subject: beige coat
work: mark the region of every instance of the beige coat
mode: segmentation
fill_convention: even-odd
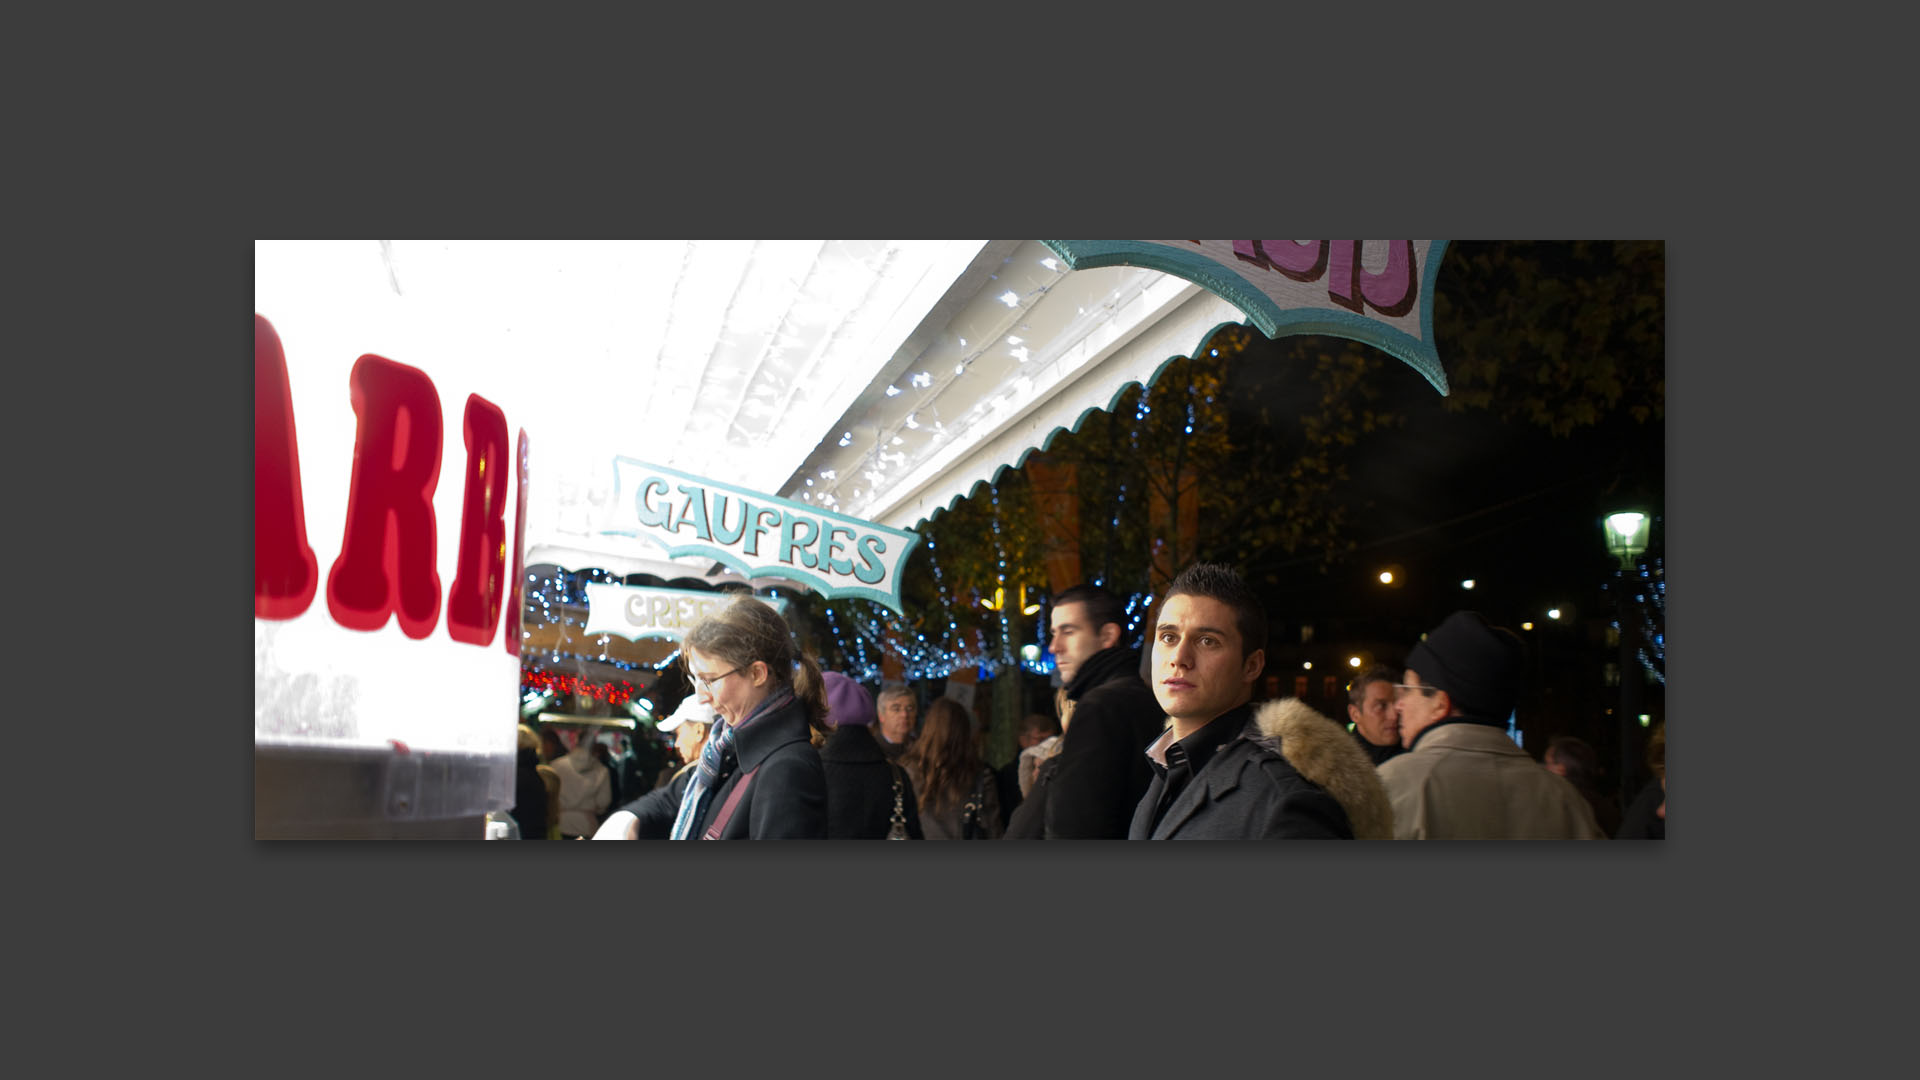
[[[1377,769],[1392,805],[1396,839],[1604,839],[1589,804],[1568,781],[1544,769],[1499,728],[1473,723],[1456,722],[1423,733],[1413,750],[1382,763]]]
[[[607,769],[589,753],[577,748],[549,763],[560,779],[558,828],[564,835],[593,836],[611,802],[611,781]]]

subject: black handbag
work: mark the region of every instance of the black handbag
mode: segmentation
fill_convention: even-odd
[[[990,773],[983,769],[976,779],[963,812],[962,825],[962,840],[988,839],[988,834],[982,823],[981,817],[984,807],[984,784],[990,777]]]
[[[904,811],[904,795],[900,768],[889,761],[889,765],[893,775],[893,784],[894,802],[890,826],[886,839],[891,840],[906,840],[911,838],[908,833]]]

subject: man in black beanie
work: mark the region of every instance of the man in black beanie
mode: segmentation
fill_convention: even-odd
[[[1511,631],[1490,625],[1477,612],[1452,613],[1409,652],[1402,683],[1394,687],[1402,743],[1409,752],[1382,763],[1378,770],[1392,804],[1396,839],[1603,839],[1590,807],[1572,784],[1542,767],[1508,737],[1504,730],[1517,702],[1525,661],[1525,646]]]

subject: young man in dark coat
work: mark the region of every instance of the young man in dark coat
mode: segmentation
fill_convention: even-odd
[[[1391,814],[1376,770],[1342,728],[1294,699],[1269,703],[1256,712],[1250,698],[1264,667],[1266,619],[1258,600],[1231,568],[1203,563],[1190,566],[1172,583],[1153,624],[1153,692],[1172,724],[1146,751],[1155,775],[1133,818],[1129,835],[1133,839],[1383,838],[1391,833]]]
[[[1038,820],[1044,839],[1125,839],[1132,814],[1152,777],[1143,752],[1166,724],[1159,705],[1140,676],[1140,653],[1123,645],[1125,611],[1120,601],[1102,587],[1082,584],[1058,595],[1050,617],[1050,643],[1064,686],[1062,712],[1063,742],[1048,771],[1037,777],[1028,799],[1040,802],[1023,817],[1023,824]]]
[[[863,687],[841,672],[823,672],[828,704],[828,720],[834,727],[819,751],[827,782],[827,839],[886,839],[898,808],[908,839],[923,839],[914,791],[904,769],[889,761],[871,730],[878,718],[873,699]]]

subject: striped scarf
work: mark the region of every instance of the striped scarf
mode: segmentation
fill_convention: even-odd
[[[783,688],[764,701],[737,725],[729,725],[723,718],[716,721],[717,730],[701,752],[696,771],[684,795],[670,837],[675,840],[696,838],[711,799],[737,767],[738,757],[734,744],[736,732],[764,713],[784,705],[794,699],[791,690]]]

